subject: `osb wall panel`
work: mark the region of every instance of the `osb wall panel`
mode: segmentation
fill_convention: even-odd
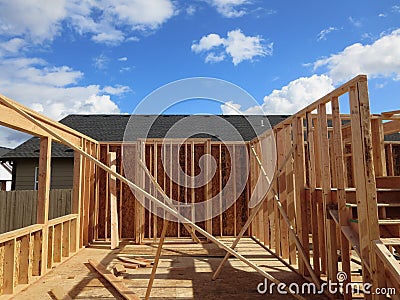
[[[214,158],[216,169],[214,175],[210,181],[208,187],[210,197],[217,197],[213,204],[213,211],[227,206],[227,201],[238,199],[221,214],[214,217],[211,222],[212,234],[218,236],[234,236],[238,234],[248,217],[248,201],[250,185],[246,181],[248,171],[247,156],[249,155],[247,146],[241,145],[227,145],[212,143],[210,155]],[[207,153],[206,142],[190,141],[180,147],[175,143],[163,145],[156,142],[148,143],[138,151],[136,144],[129,146],[129,150],[123,149],[124,155],[128,155],[135,161],[141,151],[145,151],[142,156],[149,172],[157,181],[159,185],[168,196],[182,204],[189,203],[200,203],[207,200],[207,186],[194,182],[199,186],[194,188],[188,187],[190,183],[180,185],[167,175],[168,170],[176,179],[180,167],[189,176],[187,180],[193,180],[189,177],[199,175],[205,168],[205,159],[200,159]],[[121,238],[135,239],[135,205],[138,205],[136,198],[130,189],[126,184],[121,184],[117,179],[117,203]],[[99,190],[98,205],[99,209],[97,226],[99,239],[110,238],[110,209],[108,193],[108,179],[104,171],[98,170]],[[144,172],[136,162],[132,166],[137,169],[125,172],[122,160],[121,146],[109,145],[102,145],[100,149],[100,160],[107,164],[107,152],[117,152],[116,170],[121,174],[126,175],[136,183],[140,182],[139,177],[146,178],[142,186],[153,195],[157,195],[156,188],[144,174]],[[159,237],[163,227],[163,219],[145,210],[142,222],[144,238],[150,238]],[[167,237],[186,237],[190,236],[182,224],[175,222],[170,222],[167,229]],[[195,214],[204,215],[205,211],[204,206],[196,209]],[[235,184],[229,188],[225,188],[230,178],[235,182],[245,182]],[[205,230],[205,221],[201,221],[196,224]],[[151,205],[149,199],[145,199],[147,205]],[[164,155],[164,165],[162,161],[162,150]],[[203,180],[198,176],[196,180]]]

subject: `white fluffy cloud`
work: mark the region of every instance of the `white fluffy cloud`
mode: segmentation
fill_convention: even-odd
[[[1,43],[0,44],[0,57],[5,56],[14,55],[20,52],[21,49],[27,44],[26,41],[20,38],[13,38],[9,40]]]
[[[84,74],[79,71],[76,71],[66,66],[55,67],[49,65],[43,60],[34,58],[30,59],[18,58],[13,59],[7,59],[0,62],[0,90],[6,95],[26,105],[39,110],[50,117],[55,119],[59,119],[71,113],[114,113],[119,112],[118,106],[110,100],[110,95],[121,95],[131,90],[128,87],[119,85],[113,87],[107,86],[102,88],[97,85],[79,86],[78,83]]]
[[[326,68],[328,74],[335,82],[343,82],[359,74],[367,74],[370,78],[383,77],[390,77],[396,80],[400,80],[400,29],[397,29],[370,44],[365,45],[358,43],[349,46],[342,51],[329,57],[320,59],[313,63],[314,70],[321,68]]]
[[[0,34],[6,36],[21,36],[28,40],[39,44],[47,40],[53,40],[61,31],[63,22],[69,25],[81,34],[88,34],[92,36],[92,40],[99,43],[118,44],[128,39],[130,34],[128,28],[132,31],[142,31],[155,30],[175,14],[176,10],[171,0],[101,0],[97,1],[87,0],[54,0],[50,1],[42,0],[32,1],[28,0],[0,1]],[[120,29],[124,27],[124,32]]]
[[[199,53],[203,51],[207,51],[219,46],[225,44],[225,39],[221,38],[218,34],[211,33],[211,34],[202,37],[198,43],[193,44],[191,48],[193,52]]]
[[[247,13],[245,7],[246,5],[251,4],[251,1],[247,0],[209,0],[208,2],[217,9],[218,12],[223,16],[229,18],[240,17],[246,14]]]
[[[92,40],[99,43],[114,44],[118,44],[124,41],[129,41],[130,37],[125,35],[129,33],[128,27],[133,31],[147,31],[155,30],[174,15],[177,12],[171,0],[103,0],[97,1],[85,0],[83,5],[81,1],[75,0],[68,4],[68,8],[70,13],[68,19],[72,25],[78,32],[92,34]],[[92,16],[94,11],[96,11],[96,19]]]
[[[111,98],[111,96],[119,96],[130,91],[129,87],[119,85],[102,87],[98,85],[79,86],[79,81],[83,76],[82,72],[74,70],[67,66],[62,66],[58,67],[50,65],[41,59],[35,58],[11,58],[0,60],[0,91],[5,95],[27,106],[48,116],[53,119],[59,120],[67,115],[75,113],[120,113],[118,105]],[[15,146],[27,137],[15,131],[5,130],[4,127],[0,127],[0,145]]]
[[[60,29],[60,23],[67,15],[66,4],[66,0],[55,0],[51,1],[41,0],[34,1],[26,0],[15,0],[11,1],[0,1],[0,33],[5,35],[22,36],[26,36],[31,40],[39,43],[45,40],[52,40],[58,33]]]
[[[273,43],[265,43],[261,36],[245,36],[240,29],[228,31],[226,38],[222,38],[220,35],[213,33],[202,37],[199,42],[194,42],[191,47],[192,51],[196,53],[207,53],[205,61],[208,62],[218,62],[223,60],[226,54],[231,57],[234,65],[236,65],[246,60],[252,60],[256,57],[261,57],[269,55],[272,55]]]
[[[274,90],[270,95],[264,97],[263,105],[242,109],[240,105],[229,101],[223,105],[221,105],[221,109],[224,114],[236,114],[240,113],[247,114],[259,114],[263,113],[270,114],[293,114],[327,94],[334,89],[332,81],[327,75],[314,75],[310,77],[301,77],[291,82],[286,86],[278,90]]]

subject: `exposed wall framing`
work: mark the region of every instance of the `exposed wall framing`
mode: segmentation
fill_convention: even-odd
[[[205,201],[215,196],[219,197],[219,206],[223,205],[222,201],[228,197],[238,200],[224,212],[207,221],[198,222],[199,226],[215,236],[236,236],[246,222],[248,215],[248,186],[233,185],[233,189],[221,193],[230,177],[236,182],[236,177],[246,176],[246,159],[240,159],[249,155],[248,147],[242,143],[223,144],[205,139],[189,139],[184,142],[175,140],[152,140],[141,141],[122,147],[122,143],[100,143],[100,160],[107,165],[107,154],[113,152],[117,153],[116,160],[117,172],[125,176],[121,152],[128,151],[130,156],[136,157],[138,151],[144,154],[142,157],[152,177],[156,178],[158,184],[170,198],[179,202],[177,206]],[[132,239],[139,242],[145,239],[152,239],[160,237],[163,225],[162,219],[147,210],[145,210],[127,185],[118,181],[116,189],[120,234],[122,239]],[[108,191],[109,185],[105,171],[99,170],[97,179],[99,183],[100,191],[98,201],[99,213],[96,221],[97,227],[97,239],[110,239],[110,195]],[[177,178],[178,168],[190,175],[199,175],[203,167],[207,176],[207,161],[199,161],[204,154],[209,154],[216,162],[216,168],[214,176],[205,186],[193,188],[178,185],[167,174],[171,172]],[[130,163],[130,174],[135,179],[140,177],[145,181],[141,183],[145,190],[149,190],[151,178],[147,176],[137,160]],[[169,225],[166,233],[166,237],[190,237],[190,234],[181,223],[177,222]],[[211,205],[205,207],[211,216],[214,209]],[[162,150],[166,162],[162,162]],[[156,195],[156,191],[153,186],[152,194]],[[235,170],[231,175],[229,170]],[[244,190],[238,196],[240,190]],[[140,211],[139,215],[134,211]],[[230,154],[235,158],[231,159]],[[205,166],[200,166],[201,162]],[[170,168],[167,173],[166,168]]]
[[[385,135],[400,132],[400,123],[397,116],[379,115],[370,115],[366,76],[359,76],[283,122],[274,128],[277,141],[278,160],[284,156],[291,144],[296,145],[296,150],[292,157],[292,161],[279,177],[275,187],[288,215],[295,215],[291,222],[296,229],[303,246],[311,260],[314,271],[322,278],[337,282],[337,271],[342,271],[349,275],[345,283],[352,281],[350,269],[351,247],[361,259],[364,283],[371,283],[375,287],[399,286],[400,276],[398,264],[391,257],[393,249],[397,247],[400,235],[400,224],[397,208],[400,204],[398,190],[400,186],[400,178],[397,172],[398,163],[397,142],[384,142]],[[296,264],[296,255],[290,255],[293,250],[288,242],[287,233],[275,208],[276,203],[271,196],[266,198],[266,203],[253,222],[253,235],[268,247],[273,248],[276,254],[285,259],[289,258],[290,264]],[[351,115],[340,115],[339,98],[347,93]],[[297,256],[299,271],[305,277],[309,276],[301,257]],[[385,247],[384,243],[378,241],[382,237],[395,238],[394,246]],[[382,295],[364,295],[369,299],[386,299]],[[328,103],[331,107],[333,113],[327,114]],[[352,294],[344,294],[345,299],[351,299]],[[295,206],[291,205],[293,195]],[[295,192],[291,194],[292,186]]]
[[[385,142],[385,136],[400,132],[399,112],[389,112],[378,115],[370,115],[367,83],[367,77],[360,75],[281,123],[268,132],[247,144],[214,142],[207,139],[169,140],[140,140],[124,146],[117,142],[100,143],[57,122],[51,120],[5,97],[0,95],[0,124],[21,131],[40,137],[39,182],[37,213],[37,224],[0,235],[0,294],[13,294],[16,290],[40,277],[55,265],[95,240],[113,240],[114,247],[118,241],[113,238],[131,239],[140,244],[146,239],[157,240],[164,232],[167,237],[194,237],[194,230],[278,285],[277,280],[243,256],[219,241],[217,236],[236,236],[238,241],[244,235],[253,236],[287,262],[298,267],[298,271],[306,278],[311,277],[314,282],[327,279],[336,282],[338,270],[350,274],[351,247],[358,255],[363,269],[363,281],[375,287],[400,287],[400,269],[392,253],[400,247],[400,217],[397,211],[400,205],[396,188],[400,190],[400,144]],[[49,220],[51,141],[61,142],[75,150],[74,163],[74,185],[71,214]],[[238,199],[231,206],[211,219],[193,224],[190,219],[178,217],[176,211],[194,203],[201,203],[215,196],[219,200],[191,212],[193,216],[199,213],[211,214],[226,204],[227,199]],[[201,159],[206,154],[215,161],[215,174],[205,185],[194,188],[179,185],[166,174],[178,174],[180,169],[189,176],[183,180],[194,182],[202,169],[205,177],[211,173],[211,159]],[[181,222],[169,222],[168,229],[161,218],[144,209],[141,202],[155,210],[175,216]],[[340,114],[339,98],[347,93],[351,115]],[[276,174],[273,178],[266,178],[264,169],[273,165],[272,151],[277,153]],[[268,179],[272,185],[266,195],[257,183]],[[268,146],[267,139],[272,136],[276,139],[276,148],[260,152]],[[253,197],[263,201],[251,208],[249,203]],[[122,156],[130,157],[130,166],[124,166]],[[242,186],[238,184],[246,173],[251,174]],[[224,189],[231,177],[235,183],[232,188]],[[384,299],[378,295],[364,295],[368,299]],[[170,198],[178,201],[176,207],[169,205]],[[352,295],[344,293],[344,299],[351,299]],[[149,172],[144,171],[141,160]],[[222,270],[223,261],[217,271]],[[346,282],[352,282],[349,275]]]

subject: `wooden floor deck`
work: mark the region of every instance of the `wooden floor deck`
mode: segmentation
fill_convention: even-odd
[[[237,259],[231,258],[225,266],[219,278],[215,281],[211,280],[212,274],[218,266],[225,253],[214,245],[209,243],[195,244],[187,240],[170,240],[166,241],[163,250],[152,292],[151,299],[267,299],[294,299],[289,295],[280,295],[276,292],[272,295],[262,295],[257,292],[257,285],[264,281],[263,277]],[[50,290],[61,286],[68,295],[75,299],[122,299],[105,280],[100,277],[88,263],[88,259],[94,259],[100,262],[109,269],[121,261],[117,257],[129,259],[136,257],[153,258],[158,244],[135,245],[128,243],[123,244],[120,248],[113,251],[109,251],[109,244],[100,242],[88,248],[84,249],[67,261],[58,266],[38,281],[15,296],[14,299],[28,299],[32,300],[51,299]],[[250,238],[243,238],[236,249],[259,266],[263,267],[275,277],[288,285],[293,282],[304,283],[303,279]],[[127,273],[123,274],[123,282],[139,296],[144,298],[151,268],[140,268],[136,269],[127,269]],[[308,299],[326,299],[321,295],[305,297]],[[228,244],[232,242],[233,238],[226,238],[222,240]]]

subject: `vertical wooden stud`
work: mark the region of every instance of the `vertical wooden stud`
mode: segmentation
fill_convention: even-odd
[[[48,227],[47,225],[48,221],[49,199],[50,191],[51,167],[51,153],[52,139],[48,137],[41,137],[40,142],[39,172],[38,187],[37,219],[37,223],[43,224],[42,233],[42,241],[47,241]],[[42,245],[40,274],[42,275],[46,272],[47,262],[46,264],[47,254],[47,246],[46,242],[43,242]]]
[[[384,142],[384,135],[382,119],[381,117],[377,118],[372,118],[371,121],[372,138],[373,154],[373,158],[375,173],[376,176],[387,176],[386,165],[386,160]]]
[[[337,97],[333,97],[332,100],[332,119],[333,135],[333,154],[335,161],[336,172],[337,194],[339,221],[340,226],[344,226],[348,225],[348,221],[351,216],[349,210],[346,206],[346,193],[345,189],[346,185],[345,178],[343,175],[345,172],[342,131],[342,123],[340,113],[339,101]],[[351,282],[350,255],[350,246],[349,242],[341,230],[340,231],[340,244],[342,267],[342,272],[344,272],[348,275],[347,278],[343,283],[345,286]],[[344,298],[348,300],[352,298],[351,293],[344,292]]]
[[[4,243],[4,255],[3,276],[4,276],[3,281],[3,293],[6,294],[12,294],[14,293],[15,283],[15,251],[16,243],[15,238],[11,240]]]
[[[333,204],[331,192],[331,173],[329,151],[329,146],[327,122],[326,107],[325,103],[318,106],[318,114],[317,121],[319,129],[319,144],[320,148],[319,150],[321,166],[322,195],[322,199],[325,223],[324,225],[326,233],[326,238],[325,242],[327,253],[327,257],[322,259],[326,259],[327,263],[328,280],[332,282],[337,282],[338,264],[336,234],[336,226],[335,221],[331,218],[328,210],[330,205]]]
[[[353,166],[357,175],[354,179],[356,190],[356,194],[358,209],[361,255],[363,260],[369,260],[371,272],[363,265],[363,278],[364,282],[369,282],[372,280],[374,287],[380,287],[384,286],[385,278],[383,268],[379,267],[377,263],[377,258],[372,245],[373,241],[380,238],[378,221],[377,198],[375,176],[373,161],[371,128],[367,81],[365,80],[357,82],[355,86],[350,88],[350,93],[349,91],[352,131]],[[372,299],[384,299],[383,295],[373,295]],[[371,298],[371,295],[366,295],[366,298]]]
[[[305,162],[304,135],[303,120],[302,116],[294,118],[292,123],[294,144],[296,146],[294,158],[295,189],[296,213],[297,216],[296,221],[297,232],[303,248],[306,249],[306,259],[309,259],[309,251],[308,253],[309,246],[308,231],[309,233],[308,225],[309,223],[307,217],[307,205],[305,195],[305,170],[304,168]],[[303,259],[299,258],[299,272],[303,275],[309,275],[304,262]]]
[[[64,221],[62,228],[63,232],[62,233],[62,257],[69,257],[70,255],[70,234],[71,222],[69,221],[65,222]]]
[[[75,151],[74,154],[74,164],[73,185],[72,214],[79,214],[75,221],[76,222],[75,227],[74,239],[76,240],[71,243],[75,246],[74,252],[82,246],[81,231],[81,212],[82,200],[81,202],[82,196],[82,167],[82,155]]]
[[[109,194],[110,202],[110,208],[111,212],[110,215],[111,221],[110,219],[111,229],[111,248],[112,250],[117,248],[119,244],[119,238],[118,219],[118,215],[116,187],[116,180],[115,176],[109,175],[109,188],[110,196]],[[111,151],[108,155],[108,163],[111,169],[116,173],[116,153]]]
[[[318,207],[316,195],[316,167],[315,160],[316,152],[315,154],[314,131],[313,115],[309,112],[306,117],[307,117],[307,125],[308,157],[308,162],[309,186],[310,189],[309,194],[310,211],[312,235],[313,251],[313,267],[317,275],[320,275],[320,258],[319,245],[318,222],[318,213],[317,209]]]

